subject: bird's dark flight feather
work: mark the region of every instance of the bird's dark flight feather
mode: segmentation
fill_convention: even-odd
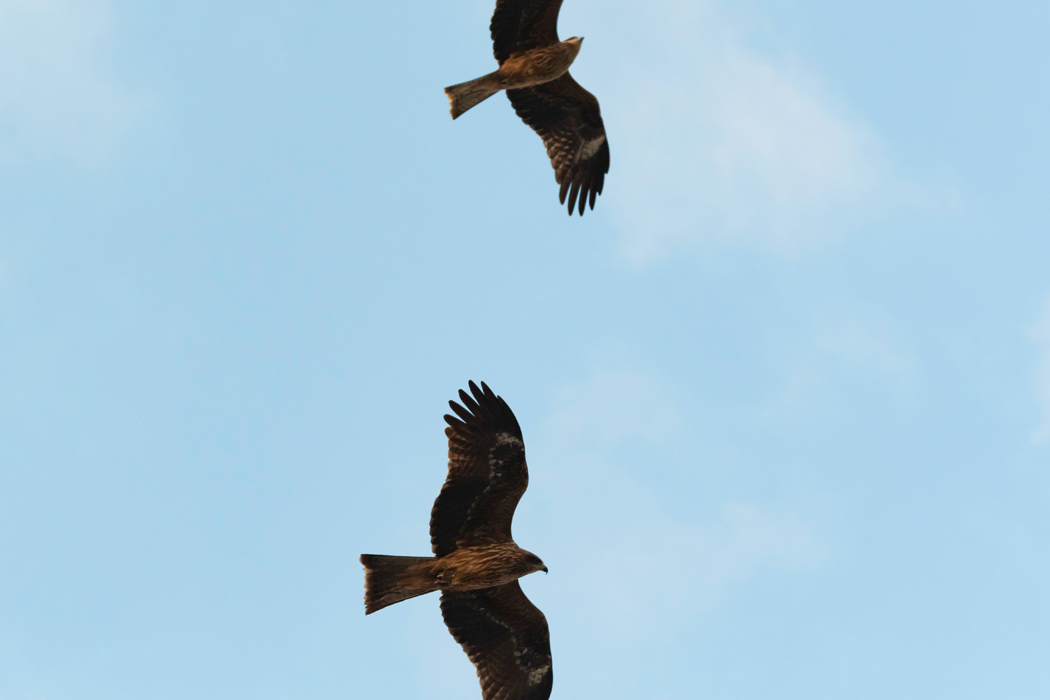
[[[553,81],[534,87],[506,91],[516,113],[542,138],[560,186],[560,200],[564,205],[567,194],[569,198],[568,210],[571,215],[578,199],[581,216],[587,203],[593,209],[596,198],[602,191],[610,163],[609,149],[597,99],[580,85],[568,73]],[[596,143],[599,138],[600,142],[592,153],[584,152],[588,144]]]
[[[553,44],[559,41],[557,33],[557,22],[562,0],[497,0],[496,8],[490,24],[490,31],[494,46],[494,55],[501,66],[511,54]]]
[[[511,524],[516,506],[528,484],[528,474],[521,431],[517,421],[507,404],[482,382],[480,389],[473,381],[469,383],[472,396],[461,390],[460,399],[463,405],[450,401],[450,406],[456,416],[446,415],[449,450],[448,475],[432,510],[430,525],[432,548],[436,556],[444,556],[461,546],[512,541]]]
[[[553,683],[549,632],[545,616],[527,599],[517,581],[503,586],[471,592],[442,592],[441,609],[445,623],[454,637],[461,645],[476,668],[485,700],[549,700]]]

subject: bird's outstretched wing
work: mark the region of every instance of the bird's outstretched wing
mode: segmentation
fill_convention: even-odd
[[[562,0],[497,0],[496,8],[490,24],[490,29],[496,59],[501,66],[511,54],[553,44],[559,41],[557,34],[557,22]]]
[[[563,205],[568,194],[568,212],[572,214],[578,197],[581,217],[587,203],[593,209],[596,198],[601,193],[610,162],[609,149],[598,100],[567,73],[554,81],[530,88],[508,90],[507,94],[516,112],[543,140],[556,175],[556,180],[561,186],[559,197]]]
[[[507,404],[482,382],[480,389],[474,382],[469,382],[472,396],[461,390],[459,394],[462,406],[452,401],[448,402],[457,417],[446,415],[449,454],[448,475],[432,509],[430,529],[433,552],[437,556],[444,556],[461,546],[497,542],[512,541],[511,524],[516,506],[528,485],[528,474],[521,431],[517,421]]]
[[[441,609],[444,620],[454,638],[459,642],[476,668],[485,700],[549,700],[553,683],[549,632],[545,616],[528,599],[516,581],[503,586],[470,592],[442,592]]]

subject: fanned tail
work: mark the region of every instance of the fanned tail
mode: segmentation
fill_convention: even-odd
[[[480,78],[445,88],[444,91],[450,102],[451,117],[454,119],[502,89],[499,80],[494,72]]]
[[[366,615],[395,603],[433,591],[438,590],[437,583],[429,565],[436,560],[432,557],[411,557],[364,554],[359,558],[365,569],[365,595]]]

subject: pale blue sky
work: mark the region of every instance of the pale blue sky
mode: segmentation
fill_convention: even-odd
[[[445,402],[470,379],[487,381],[515,410],[525,435],[533,481],[515,520],[516,539],[547,562],[552,573],[522,583],[550,620],[556,679],[553,697],[762,699],[1045,698],[1050,692],[1050,144],[1049,6],[1034,2],[833,2],[565,0],[560,30],[587,38],[572,73],[601,100],[613,157],[604,195],[584,219],[566,217],[542,146],[500,95],[452,123],[441,88],[492,70],[488,0],[388,3],[0,0],[0,699],[480,698],[472,667],[442,625],[435,595],[364,617],[359,553],[427,554],[429,510],[445,474]]]

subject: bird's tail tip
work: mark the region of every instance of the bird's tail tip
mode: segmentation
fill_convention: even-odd
[[[445,88],[444,93],[449,100],[452,119],[456,119],[470,109],[502,89],[494,74],[490,74],[477,79]]]
[[[412,557],[362,554],[359,559],[365,570],[365,599],[366,615],[403,600],[427,593],[437,589],[429,573],[429,567],[419,565],[433,561],[432,557]]]
[[[449,101],[451,118],[454,120],[463,114],[466,110],[457,104],[455,93],[451,87],[446,87],[444,92]]]

